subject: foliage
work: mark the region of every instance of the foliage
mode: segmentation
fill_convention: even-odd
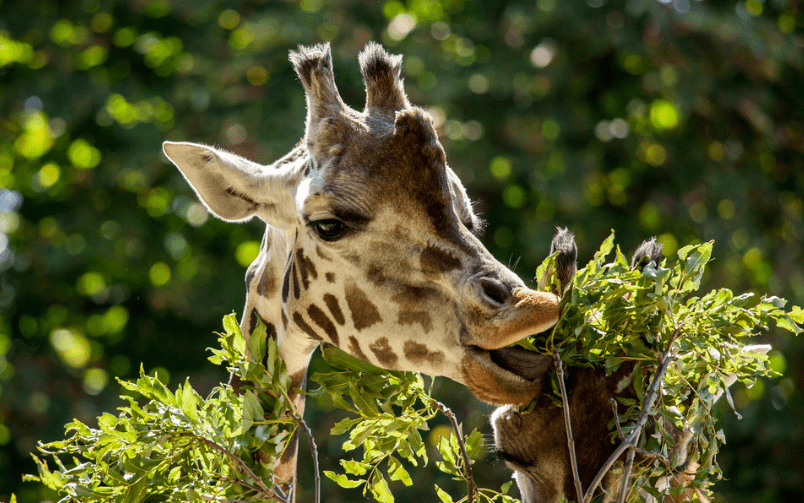
[[[375,39],[405,57],[403,70],[408,97],[434,114],[450,165],[460,174],[489,224],[485,243],[500,260],[516,263],[523,278],[541,262],[555,224],[568,225],[578,238],[581,256],[589,256],[613,227],[625,249],[633,247],[647,235],[656,234],[671,257],[680,243],[716,241],[701,287],[768,292],[804,305],[804,94],[804,24],[800,5],[776,0],[724,2],[590,0],[586,2],[435,0],[332,1],[304,0],[221,2],[3,0],[0,4],[0,474],[0,502],[16,491],[22,502],[53,499],[41,486],[21,483],[21,474],[37,469],[29,457],[39,439],[60,439],[65,423],[76,417],[86,424],[117,405],[118,379],[138,380],[138,362],[172,389],[188,378],[203,397],[226,375],[203,357],[222,314],[242,306],[242,277],[260,242],[259,221],[236,227],[210,218],[190,188],[160,154],[162,139],[213,143],[266,164],[289,151],[304,132],[304,95],[286,55],[298,45],[331,40],[339,88],[346,102],[359,109],[364,97],[355,57],[365,43]],[[771,342],[770,365],[785,375],[748,388],[736,383],[731,394],[744,419],[723,415],[728,441],[718,458],[730,478],[717,484],[717,493],[732,503],[804,500],[804,441],[799,424],[804,411],[804,342],[771,329],[763,342]],[[433,389],[472,429],[487,427],[484,408],[459,386],[441,380]],[[309,405],[306,414],[325,416],[337,413],[324,403]],[[478,474],[505,481],[505,469]],[[321,437],[331,426],[321,421],[311,425]],[[408,499],[425,498],[412,486]],[[448,477],[432,481],[446,488]]]
[[[618,247],[613,262],[604,262],[615,247],[612,233],[585,268],[579,270],[563,302],[561,320],[547,336],[519,343],[536,351],[555,352],[568,367],[601,365],[610,374],[626,361],[637,361],[631,380],[637,399],[618,398],[628,408],[618,416],[617,431],[626,436],[634,429],[642,412],[650,409],[647,427],[635,446],[654,455],[637,462],[631,501],[640,501],[640,490],[660,497],[659,480],[674,472],[674,429],[694,431],[690,452],[699,466],[692,485],[707,490],[713,476],[722,476],[714,457],[724,439],[710,411],[716,396],[724,392],[733,408],[728,387],[735,378],[750,385],[758,378],[772,375],[765,354],[745,351],[744,339],[766,329],[771,321],[797,335],[803,330],[804,312],[800,307],[784,310],[785,301],[776,297],[735,296],[727,289],[714,290],[700,298],[694,296],[711,255],[712,243],[682,247],[674,265],[652,263],[634,271]],[[268,338],[261,322],[247,344],[232,314],[228,316],[212,359],[248,382],[239,396],[230,386],[219,386],[204,400],[186,383],[171,394],[160,380],[141,371],[137,382],[120,381],[125,389],[147,400],[141,407],[131,394],[117,416],[102,414],[96,430],[77,420],[67,425],[67,439],[42,445],[39,450],[59,467],[52,471],[45,460],[35,457],[40,475],[28,477],[64,494],[62,501],[141,501],[147,496],[181,500],[258,501],[277,494],[272,479],[273,468],[302,420],[293,409],[287,394],[290,383],[273,339]],[[510,483],[499,491],[475,487],[470,467],[482,449],[482,435],[476,430],[465,436],[451,411],[432,397],[432,390],[418,373],[383,370],[327,345],[321,354],[332,369],[310,377],[319,387],[308,394],[312,397],[326,397],[350,415],[333,426],[330,435],[349,434],[341,449],[347,453],[362,447],[362,457],[340,460],[341,471],[324,470],[324,474],[342,488],[359,488],[380,503],[395,502],[388,480],[411,486],[414,480],[402,460],[417,468],[430,460],[421,433],[440,411],[454,420],[449,435],[440,437],[436,445],[442,460],[435,462],[437,469],[467,483],[468,493],[461,501],[504,502],[516,501],[506,494]],[[655,406],[647,389],[663,365],[660,397]],[[441,502],[455,501],[449,493],[436,484],[435,490]],[[552,375],[553,400],[562,403],[556,374]],[[554,254],[540,266],[540,271],[550,270]],[[663,363],[663,354],[673,354],[672,363]],[[73,464],[66,466],[61,458],[70,456]]]
[[[314,374],[311,379],[321,386],[310,394],[314,396],[328,395],[336,406],[348,411],[350,415],[336,424],[331,430],[331,435],[349,434],[349,438],[342,445],[343,452],[349,452],[362,446],[362,459],[340,459],[342,474],[327,470],[324,474],[345,489],[363,486],[363,495],[370,493],[377,502],[393,502],[394,498],[385,477],[411,487],[414,480],[401,460],[405,460],[418,470],[420,462],[425,467],[429,459],[420,431],[429,429],[428,423],[441,412],[448,415],[453,413],[431,396],[432,389],[426,387],[422,375],[414,372],[388,371],[359,360],[329,345],[323,351],[324,359],[333,366],[334,371]],[[481,432],[475,430],[463,437],[459,424],[455,423],[449,434],[438,438],[436,448],[442,459],[434,464],[439,470],[455,478],[473,484],[470,466],[483,449]],[[483,488],[478,491],[479,502],[499,501],[506,502],[514,501],[507,494],[508,483],[500,492]],[[441,501],[452,502],[452,497],[437,484],[434,489]],[[467,501],[468,496],[464,496],[460,501]]]
[[[215,388],[205,400],[187,382],[172,394],[158,378],[141,373],[137,382],[120,381],[124,389],[131,393],[123,396],[129,406],[119,408],[118,416],[106,413],[99,417],[97,429],[76,420],[66,426],[66,439],[39,445],[42,457],[34,456],[39,474],[26,476],[26,480],[38,482],[59,493],[61,502],[132,502],[157,500],[200,501],[241,501],[290,500],[273,482],[273,471],[298,426],[303,423],[287,395],[290,383],[274,339],[266,338],[265,326],[260,323],[247,344],[232,314],[223,319],[225,333],[217,335],[222,349],[213,349],[212,363],[224,365],[247,383],[239,394],[226,384]],[[321,385],[311,396],[328,394],[336,404],[356,416],[339,422],[330,432],[334,435],[350,433],[342,448],[346,452],[363,447],[363,460],[340,460],[344,473],[325,471],[325,475],[344,488],[364,487],[379,502],[394,502],[386,477],[410,487],[414,481],[399,459],[405,459],[416,467],[429,461],[420,432],[445,407],[430,396],[419,373],[385,371],[330,347],[324,350],[324,358],[337,370],[315,374],[312,379]],[[464,438],[452,431],[449,437],[442,437],[437,446],[443,460],[436,463],[437,468],[461,480],[471,479],[466,465],[482,447],[482,435],[476,430]],[[506,494],[509,484],[499,492],[484,488],[478,492],[481,502],[513,502]],[[442,501],[453,502],[449,494],[436,485],[435,490]],[[146,399],[140,406],[137,398]]]
[[[636,362],[629,384],[634,388],[635,398],[617,397],[618,401],[627,407],[619,416],[617,430],[611,423],[612,437],[627,436],[634,430],[644,410],[649,413],[646,427],[635,446],[658,456],[644,458],[636,464],[630,501],[641,501],[643,490],[661,499],[661,481],[673,476],[678,462],[677,432],[688,430],[694,433],[689,448],[691,458],[698,466],[691,486],[707,490],[715,478],[720,479],[722,474],[715,457],[725,440],[723,432],[716,427],[711,405],[724,393],[732,410],[735,404],[728,387],[737,380],[751,388],[758,378],[774,375],[764,351],[752,351],[745,339],[767,331],[771,323],[796,335],[803,331],[804,311],[796,305],[786,311],[784,299],[764,296],[758,299],[751,293],[737,296],[724,287],[697,297],[706,266],[711,260],[712,242],[681,247],[674,264],[649,262],[643,269],[634,269],[615,243],[613,232],[585,268],[579,270],[562,302],[562,315],[557,325],[548,335],[520,343],[533,350],[549,354],[556,351],[565,367],[602,367],[609,375],[627,361]],[[554,372],[550,397],[560,407],[562,400],[558,378]],[[655,379],[659,379],[659,397],[657,403],[647,391]],[[553,256],[540,266],[540,271],[550,270]],[[605,262],[614,249],[614,261]]]
[[[122,396],[129,404],[120,408],[117,416],[107,413],[98,418],[98,429],[76,420],[66,426],[67,439],[40,445],[39,449],[46,459],[34,456],[40,475],[26,477],[59,492],[62,501],[133,502],[153,499],[174,501],[223,500],[264,501],[278,491],[272,480],[273,470],[298,425],[287,395],[290,382],[273,339],[266,339],[265,327],[260,325],[247,345],[232,314],[224,318],[225,332],[217,337],[222,349],[215,349],[210,360],[217,364],[223,364],[250,383],[240,395],[227,385],[216,387],[205,400],[186,382],[172,394],[157,377],[150,377],[141,370],[137,382],[119,381],[130,394]],[[58,467],[54,471],[48,466],[47,457]],[[146,400],[143,405],[138,405],[138,399]]]

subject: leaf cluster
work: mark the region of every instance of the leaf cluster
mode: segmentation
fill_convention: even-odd
[[[614,241],[613,232],[603,243],[590,262],[578,272],[562,302],[562,315],[554,329],[546,335],[520,343],[532,350],[548,354],[556,351],[566,367],[599,367],[611,374],[626,362],[634,362],[633,372],[620,388],[632,387],[634,398],[618,397],[621,406],[618,420],[622,427],[621,435],[629,435],[645,405],[647,390],[662,362],[662,355],[669,347],[672,360],[660,384],[658,401],[648,410],[649,418],[638,447],[655,455],[635,464],[631,495],[637,501],[642,490],[660,498],[664,490],[660,481],[677,475],[677,462],[682,454],[676,444],[680,431],[692,432],[688,460],[699,464],[692,486],[706,491],[713,479],[722,476],[715,457],[725,437],[716,428],[712,410],[713,403],[724,394],[733,410],[734,406],[728,387],[737,380],[751,387],[758,377],[774,376],[765,353],[746,345],[747,339],[768,330],[771,324],[797,335],[803,331],[804,311],[796,305],[786,311],[784,299],[747,294],[737,295],[724,288],[701,295],[697,293],[712,252],[713,241],[679,248],[675,262],[650,263],[641,269],[634,269]],[[557,377],[553,373],[548,397],[560,406],[561,398]],[[555,257],[550,257],[539,269],[548,272]],[[613,419],[610,425],[613,442],[618,436]]]
[[[426,466],[430,460],[421,432],[429,430],[428,423],[440,413],[450,416],[452,412],[431,396],[431,386],[427,386],[420,373],[385,370],[357,359],[331,346],[323,347],[322,356],[335,370],[313,374],[311,380],[320,386],[309,394],[315,396],[327,395],[335,406],[349,412],[352,416],[338,422],[331,430],[332,435],[348,434],[348,438],[342,445],[343,452],[350,452],[362,446],[362,454],[355,459],[340,459],[342,472],[324,471],[326,476],[344,488],[362,488],[363,495],[370,494],[376,501],[384,503],[396,501],[387,481],[398,481],[407,486],[414,484],[408,467]],[[472,461],[478,458],[483,448],[483,435],[476,429],[464,437],[457,422],[447,435],[440,436],[435,446],[442,459],[435,462],[437,468],[457,480],[474,484],[470,477]],[[507,494],[508,484],[499,492],[489,489],[476,490],[480,501],[514,501]],[[442,502],[453,502],[452,497],[436,484],[435,491]],[[467,501],[468,495],[458,501]]]
[[[287,392],[290,382],[273,339],[267,338],[264,326],[255,330],[247,344],[232,314],[224,318],[224,333],[217,335],[221,348],[213,350],[212,362],[226,366],[249,383],[243,393],[236,393],[232,387],[222,385],[213,389],[209,396],[202,398],[187,381],[173,393],[156,377],[147,376],[142,369],[135,382],[118,381],[127,394],[121,396],[129,405],[118,409],[117,415],[107,413],[99,417],[96,429],[76,420],[66,426],[66,439],[39,445],[40,456],[34,455],[39,474],[26,476],[27,480],[38,481],[62,495],[60,502],[87,501],[122,503],[140,501],[264,501],[266,497],[278,492],[272,481],[273,470],[298,424],[292,419]]]

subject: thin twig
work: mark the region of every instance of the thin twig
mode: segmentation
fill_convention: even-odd
[[[307,437],[311,450],[311,455],[313,459],[313,463],[315,482],[315,503],[320,503],[320,488],[321,482],[318,457],[318,453],[316,444],[311,430],[305,421],[294,411],[294,418],[304,431]]]
[[[470,461],[465,445],[461,428],[454,413],[444,404],[434,399],[433,402],[439,410],[445,414],[449,419],[455,432],[458,443],[464,463],[465,471],[465,477],[467,485],[467,503],[473,503],[475,500],[475,493],[477,489],[473,479]]]
[[[590,502],[593,494],[605,475],[626,449],[635,447],[642,430],[646,423],[649,416],[649,412],[657,396],[659,387],[668,368],[672,359],[672,348],[680,333],[680,329],[676,329],[669,341],[667,346],[660,358],[660,365],[646,393],[639,417],[633,429],[627,438],[620,445],[608,459],[598,473],[588,489],[583,499],[584,503]]]
[[[672,465],[668,459],[660,453],[643,449],[633,445],[629,445],[630,449],[646,459],[657,460],[671,468]],[[616,428],[618,433],[618,436],[621,441],[625,441],[625,436],[620,424],[617,408],[617,400],[611,397],[610,401],[612,405],[615,421]]]
[[[563,365],[557,350],[554,349],[552,354],[555,362],[557,376],[562,398],[562,407],[564,414],[565,427],[574,483],[577,495],[577,501],[581,501],[583,494],[577,462],[574,440],[572,432],[570,413],[570,406],[564,381]]]
[[[626,464],[622,476],[620,491],[618,499],[618,503],[624,503],[627,497],[627,495],[630,489],[630,484],[629,482],[633,465],[635,454],[635,450],[631,449],[628,454]]]

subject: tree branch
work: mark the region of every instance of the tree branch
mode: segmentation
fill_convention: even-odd
[[[463,435],[460,426],[454,413],[444,404],[434,399],[432,399],[437,408],[446,415],[449,419],[455,432],[458,443],[464,463],[465,469],[465,477],[467,485],[467,503],[473,503],[475,500],[475,493],[477,489],[473,479],[470,461],[468,454],[466,450]]]
[[[569,403],[564,380],[563,364],[558,354],[557,350],[554,349],[552,354],[556,367],[556,371],[562,398],[562,409],[564,413],[564,417],[565,427],[573,477],[577,496],[577,501],[582,501],[583,494],[577,462],[574,440],[572,432],[571,421],[569,407]]]
[[[628,454],[626,464],[622,476],[620,491],[618,499],[618,503],[624,503],[627,497],[627,495],[630,489],[630,485],[629,482],[634,460],[635,450],[631,449]]]
[[[589,503],[594,492],[601,483],[603,478],[613,465],[626,449],[635,448],[640,434],[646,423],[649,416],[649,412],[652,407],[657,396],[659,387],[668,368],[672,359],[672,348],[680,333],[680,328],[677,328],[671,337],[665,350],[660,357],[660,365],[648,389],[637,421],[634,428],[625,440],[607,460],[597,474],[587,491],[583,499],[583,503]]]
[[[672,467],[672,465],[666,457],[657,452],[646,450],[633,445],[627,446],[633,451],[645,458],[659,461],[667,466]],[[621,441],[625,442],[625,435],[621,428],[617,407],[617,402],[613,397],[610,401],[612,405],[615,421],[616,428],[618,432],[618,436]]]
[[[293,418],[304,431],[307,437],[311,450],[311,455],[313,459],[313,463],[315,482],[315,503],[320,503],[320,488],[321,482],[317,447],[311,430],[305,421],[294,411],[293,414]]]

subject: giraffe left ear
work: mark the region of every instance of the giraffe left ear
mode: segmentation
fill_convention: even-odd
[[[295,220],[295,206],[293,198],[293,192],[299,179],[299,169],[279,169],[258,164],[231,153],[205,145],[182,142],[163,142],[163,149],[165,154],[181,172],[206,206],[212,213],[223,220],[236,222],[247,221],[256,215],[267,223],[282,228],[292,225]]]

